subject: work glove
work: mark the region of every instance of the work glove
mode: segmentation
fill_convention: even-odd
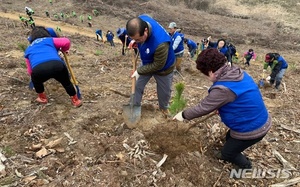
[[[133,74],[132,73],[131,78],[134,78],[135,77],[137,81],[139,77],[140,76],[137,71],[136,69]]]
[[[228,66],[231,67],[232,63],[231,65],[231,62],[228,62]]]
[[[263,69],[263,72],[266,72],[266,69]]]
[[[182,111],[178,113],[173,117],[173,120],[184,121],[183,114],[182,116],[183,111]]]
[[[136,44],[135,40],[131,40],[131,41],[128,46],[129,49],[137,48],[137,42]]]
[[[270,82],[271,78],[269,75],[266,79],[266,81]]]

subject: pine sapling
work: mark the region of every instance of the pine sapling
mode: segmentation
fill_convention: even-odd
[[[186,105],[186,101],[183,97],[182,94],[184,90],[184,83],[180,82],[175,84],[175,94],[172,100],[172,102],[169,109],[171,114],[174,115],[184,109]]]

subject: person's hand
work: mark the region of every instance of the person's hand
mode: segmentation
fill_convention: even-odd
[[[263,69],[263,72],[266,72],[266,69]]]
[[[207,39],[209,42],[211,38],[211,37],[210,35]]]
[[[270,83],[271,77],[269,75],[266,79],[266,81],[269,81]]]
[[[137,48],[137,42],[136,44],[135,40],[131,40],[131,41],[128,46],[129,49]]]
[[[182,111],[178,113],[173,117],[173,120],[184,121],[184,119],[182,115],[182,112],[184,111]]]
[[[137,81],[139,77],[140,76],[137,71],[136,69],[133,74],[132,73],[131,78],[134,78],[135,77]]]
[[[232,63],[231,65],[231,62],[228,62],[228,66],[231,67]]]

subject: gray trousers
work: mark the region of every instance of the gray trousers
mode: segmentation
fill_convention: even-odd
[[[163,76],[155,74],[149,75],[140,75],[136,83],[134,101],[134,105],[140,106],[145,87],[146,85],[149,81],[152,76],[153,76],[156,81],[157,87],[157,93],[159,105],[160,110],[161,109],[168,109],[169,107],[169,102],[171,97],[171,93],[173,77],[173,72],[169,74],[164,76]]]

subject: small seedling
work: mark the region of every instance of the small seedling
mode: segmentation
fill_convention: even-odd
[[[172,100],[172,102],[169,109],[171,114],[174,115],[184,109],[186,105],[186,101],[183,97],[182,94],[184,90],[184,83],[180,82],[175,84],[175,94]]]

